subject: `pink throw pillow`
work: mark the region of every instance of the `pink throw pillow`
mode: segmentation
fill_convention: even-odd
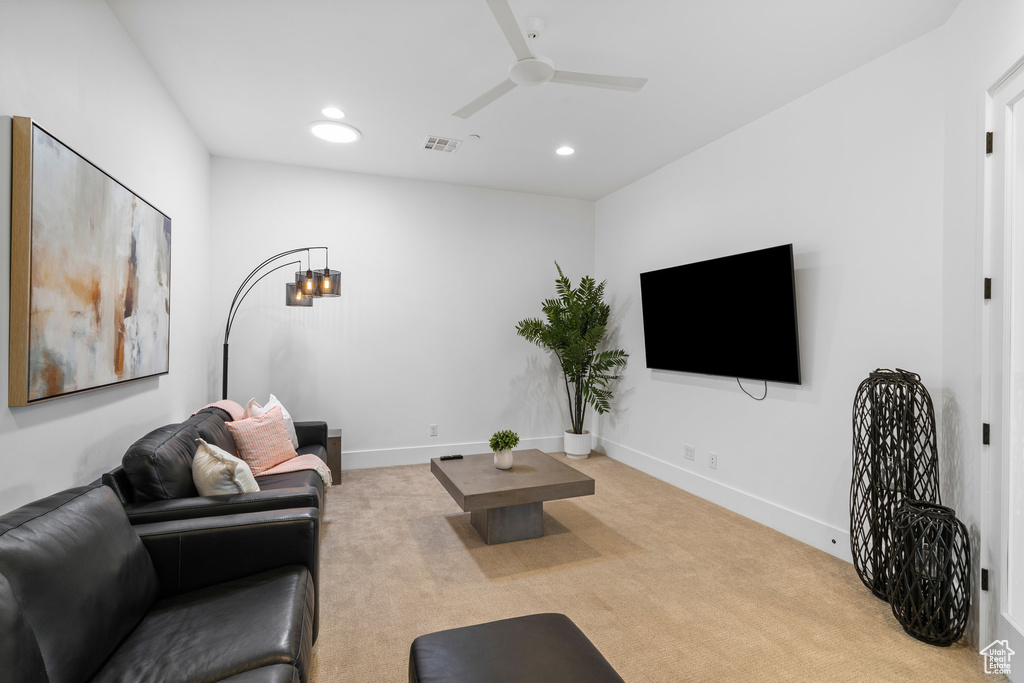
[[[247,463],[252,471],[253,476],[257,476],[262,472],[292,458],[296,457],[297,453],[293,447],[280,408],[274,407],[261,415],[225,423],[235,441],[240,458]]]

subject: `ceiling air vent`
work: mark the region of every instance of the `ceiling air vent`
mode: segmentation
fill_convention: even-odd
[[[450,153],[455,152],[461,143],[461,140],[437,136],[428,136],[425,141],[424,145],[424,149]]]

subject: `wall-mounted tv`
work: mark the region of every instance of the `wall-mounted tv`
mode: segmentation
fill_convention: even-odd
[[[801,383],[795,284],[792,243],[643,273],[640,277],[645,348],[647,368],[795,384]]]

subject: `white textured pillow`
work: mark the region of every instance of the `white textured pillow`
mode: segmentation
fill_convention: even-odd
[[[196,488],[201,496],[222,495],[256,491],[260,490],[247,463],[218,447],[198,438],[198,447],[192,463],[192,474]]]
[[[290,440],[294,449],[298,449],[299,445],[296,432],[293,421],[291,416],[275,395],[270,394],[268,402],[264,407],[257,403],[255,398],[250,399],[246,407],[246,418],[260,416],[269,410],[274,407],[279,407],[281,411]]]

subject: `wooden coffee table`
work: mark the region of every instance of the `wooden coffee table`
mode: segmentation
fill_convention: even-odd
[[[471,513],[471,523],[488,545],[541,537],[543,533],[543,501],[595,494],[594,480],[539,450],[513,451],[513,467],[507,470],[499,470],[494,465],[493,453],[467,455],[458,460],[431,459],[431,471],[462,509]]]

